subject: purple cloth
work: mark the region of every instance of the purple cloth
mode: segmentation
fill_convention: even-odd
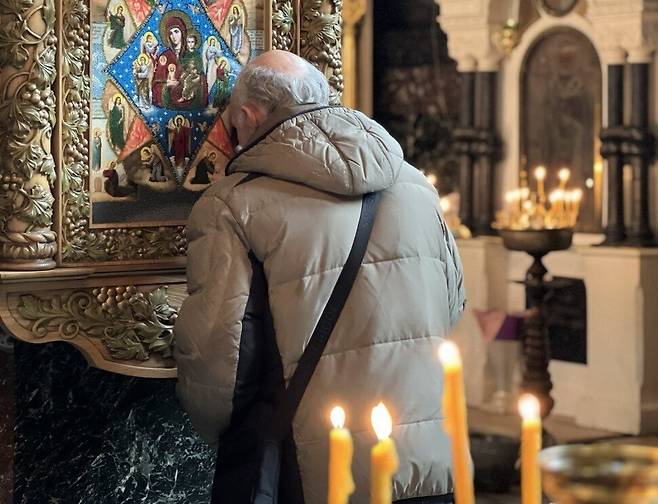
[[[497,340],[505,340],[510,341],[519,340],[521,332],[523,320],[523,317],[515,315],[506,315],[502,325],[496,335],[494,339]]]

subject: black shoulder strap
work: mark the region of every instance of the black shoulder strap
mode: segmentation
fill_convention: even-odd
[[[377,192],[364,195],[355,238],[347,260],[340,274],[333,291],[319,319],[307,346],[300,359],[297,367],[282,398],[274,428],[276,436],[280,439],[285,438],[291,427],[295,414],[326,345],[349,295],[361,265],[369,240],[380,199],[381,193]]]

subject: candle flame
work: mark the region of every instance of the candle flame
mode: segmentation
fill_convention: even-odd
[[[519,413],[524,420],[527,420],[539,418],[540,412],[540,404],[538,400],[534,395],[530,394],[523,394],[520,398],[518,404]]]
[[[461,364],[461,358],[459,350],[457,346],[454,342],[450,341],[444,341],[439,347],[438,351],[439,359],[443,366],[453,366]]]
[[[339,406],[335,406],[331,411],[330,416],[331,422],[334,428],[343,428],[345,424],[345,420],[346,416],[344,409]]]
[[[534,176],[537,180],[542,181],[545,179],[546,175],[546,168],[543,166],[538,166],[534,171]]]
[[[566,167],[559,170],[558,175],[559,180],[563,182],[567,182],[569,180],[570,176],[570,170]]]
[[[526,199],[529,197],[530,191],[528,187],[522,187],[522,188],[518,190],[521,198],[525,200]]]
[[[371,415],[371,420],[373,428],[379,440],[382,440],[390,437],[392,430],[392,419],[387,409],[381,401],[378,405],[373,408]]]
[[[581,189],[577,188],[572,191],[572,197],[573,201],[579,202],[582,198],[583,194],[583,192]]]
[[[444,214],[449,212],[451,208],[450,201],[444,198],[441,198],[439,202],[441,209],[442,210]]]

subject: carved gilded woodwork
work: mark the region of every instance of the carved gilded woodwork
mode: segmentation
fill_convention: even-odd
[[[342,31],[341,22],[342,0],[303,0],[301,18],[302,24],[300,34],[300,55],[317,66],[327,77],[331,88],[331,102],[337,104],[341,102],[341,96],[344,88],[341,52],[341,35]]]
[[[66,341],[79,348],[90,363],[102,369],[140,376],[165,377],[176,376],[173,358],[173,328],[180,304],[184,298],[184,284],[168,286],[141,286],[130,284],[95,287],[89,286],[83,288],[48,290],[42,286],[35,292],[8,291],[0,294],[0,312],[4,323],[15,336],[24,341],[32,343],[44,343],[54,341]]]
[[[112,146],[111,127],[93,122],[106,117],[120,95],[125,120],[140,116],[148,128],[151,144],[138,144],[133,151],[143,162],[149,157],[143,145],[155,145],[158,126],[169,129],[169,125],[152,123],[132,87],[121,87],[120,65],[142,41],[136,61],[144,54],[145,29],[166,46],[172,41],[171,32],[153,31],[147,23],[164,23],[172,8],[194,19],[207,15],[210,23],[201,28],[193,23],[185,25],[204,41],[203,52],[209,44],[212,29],[233,52],[232,56],[241,66],[256,52],[273,46],[300,54],[319,67],[329,78],[334,103],[342,91],[340,0],[307,2],[300,0],[173,0],[165,4],[143,0],[0,0],[0,160],[0,319],[11,335],[31,343],[66,341],[80,349],[91,364],[110,371],[139,376],[174,377],[176,370],[171,356],[173,324],[185,291],[181,270],[186,249],[184,218],[116,219],[101,223],[94,212],[96,201],[125,202],[129,197],[114,197],[103,184],[107,165],[124,163],[126,153]],[[173,185],[183,186],[195,178],[205,146],[189,153],[179,174],[175,148],[159,147],[162,162],[169,165]],[[116,40],[109,18],[118,14],[118,7],[125,9],[124,26],[131,24]],[[103,154],[103,164],[96,160],[95,141],[100,128],[104,149],[113,148],[112,158]],[[241,35],[236,37],[229,31],[229,14],[240,19]],[[55,267],[62,266],[47,272],[6,272],[9,268],[35,270]],[[220,122],[222,107],[217,104],[217,114],[209,120],[211,129]],[[101,99],[93,86],[102,72]],[[131,67],[123,74],[136,81],[136,70]],[[162,48],[154,53],[154,66],[164,54]],[[132,127],[122,126],[129,144]],[[105,44],[125,45],[108,52]],[[151,190],[158,179],[143,182]],[[225,160],[232,153],[222,144]],[[164,206],[171,205],[163,190]],[[204,141],[211,135],[203,128]],[[164,284],[172,285],[166,296]]]
[[[272,0],[272,47],[276,49],[296,52],[297,31],[298,27],[296,16],[298,11],[293,4],[293,0]]]
[[[0,144],[0,269],[46,269],[55,267],[56,235],[52,230],[54,197],[53,190],[56,177],[55,165],[51,151],[51,140],[55,116],[55,96],[52,89],[56,76],[56,63],[55,8],[53,0],[0,0],[0,130],[2,137]]]

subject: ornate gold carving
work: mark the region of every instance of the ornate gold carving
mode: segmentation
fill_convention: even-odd
[[[51,332],[56,331],[61,339],[68,340],[81,336],[100,339],[115,360],[136,360],[147,361],[154,353],[165,358],[172,356],[173,340],[173,327],[178,311],[170,305],[166,292],[167,288],[163,286],[145,294],[138,291],[135,286],[99,287],[90,291],[76,291],[64,295],[60,294],[44,299],[31,294],[21,295],[17,310],[23,320],[30,322],[27,327],[36,339],[45,338]]]
[[[295,14],[292,0],[272,0],[272,48],[290,51],[294,51],[295,35]]]
[[[56,251],[56,234],[51,230],[54,198],[51,192],[56,178],[54,161],[51,152],[51,138],[55,115],[55,97],[51,88],[56,78],[56,64],[55,9],[53,0],[0,0],[0,130],[2,137],[0,144],[0,269],[47,269],[56,266],[53,257]]]
[[[302,0],[302,21],[300,43],[300,55],[318,67],[327,76],[331,89],[331,102],[335,104],[340,103],[343,86],[343,79],[341,55],[341,18],[342,0]]]
[[[74,0],[64,0],[63,11],[63,64],[62,68],[63,122],[61,130],[61,142],[63,147],[62,190],[62,255],[65,262],[91,262],[170,258],[184,255],[186,250],[185,230],[183,226],[166,226],[147,228],[130,228],[90,229],[89,224],[90,207],[88,169],[90,116],[89,41],[90,36],[89,11],[85,2]]]

